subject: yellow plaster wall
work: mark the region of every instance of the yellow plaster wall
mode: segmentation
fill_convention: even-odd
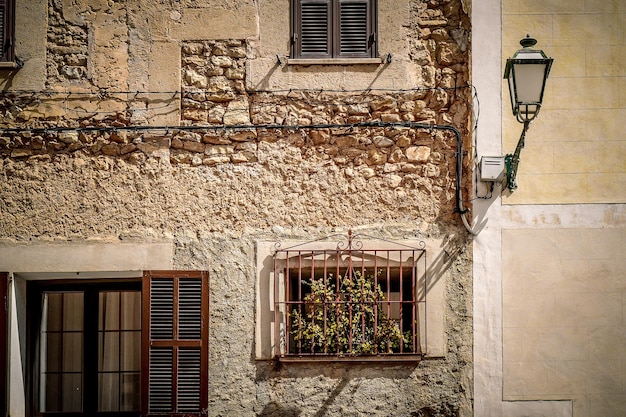
[[[574,417],[623,417],[626,412],[626,302],[626,227],[603,228],[512,229],[502,231],[503,253],[503,392],[505,400],[542,400],[573,399]]]
[[[533,122],[526,137],[526,146],[522,153],[517,180],[519,187],[512,195],[505,195],[504,204],[612,203],[626,203],[626,0],[503,0],[503,63],[520,47],[518,41],[528,33],[539,41],[536,46],[555,59],[547,86],[543,108],[537,120]],[[503,79],[503,153],[513,153],[522,127],[512,116],[506,83]]]

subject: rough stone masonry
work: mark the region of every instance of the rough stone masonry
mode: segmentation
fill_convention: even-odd
[[[210,352],[210,415],[315,416],[373,415],[388,416],[470,416],[472,407],[471,261],[462,226],[454,210],[456,147],[455,138],[447,132],[398,126],[350,126],[363,122],[446,124],[458,127],[469,146],[470,98],[468,63],[469,19],[459,0],[411,1],[406,37],[410,60],[419,70],[423,84],[407,91],[258,91],[246,85],[248,61],[261,53],[262,40],[235,38],[181,40],[180,45],[180,86],[170,93],[131,90],[107,88],[101,66],[94,65],[94,28],[100,23],[115,23],[114,42],[123,49],[110,49],[113,75],[130,65],[141,65],[138,42],[159,42],[136,22],[166,10],[171,16],[187,7],[209,7],[201,1],[185,1],[176,6],[139,0],[140,6],[121,1],[97,2],[48,0],[46,91],[5,90],[1,95],[0,144],[0,245],[165,241],[173,243],[172,268],[210,270],[211,282]],[[278,363],[252,360],[255,320],[255,241],[260,240],[307,240],[352,228],[389,240],[447,238],[450,278],[446,285],[446,357],[422,361],[413,367],[390,365],[318,365],[282,366]],[[179,113],[179,128],[138,129],[147,110]],[[467,190],[472,179],[465,175],[462,186]],[[237,1],[222,5],[227,9],[237,8]],[[468,155],[462,155],[464,167],[469,168]],[[124,50],[128,57],[121,60],[118,50]],[[334,127],[307,128],[320,124]]]

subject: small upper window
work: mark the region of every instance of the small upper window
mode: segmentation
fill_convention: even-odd
[[[376,45],[376,0],[292,0],[292,58],[326,59],[331,58],[373,58],[377,56]]]
[[[15,0],[0,0],[0,63],[5,62],[12,62],[14,59],[14,10]]]

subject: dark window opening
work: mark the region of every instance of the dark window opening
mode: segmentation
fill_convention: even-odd
[[[314,272],[309,268],[287,270],[288,287],[288,312],[287,333],[289,337],[289,354],[345,354],[349,355],[370,354],[415,353],[418,348],[415,344],[418,332],[417,325],[417,299],[414,291],[415,281],[414,270],[405,267],[401,272],[399,268],[380,269],[366,268],[359,269],[339,268],[326,274],[321,271]],[[316,337],[309,337],[310,332],[317,332]]]
[[[99,284],[89,282],[57,284],[49,283],[30,283],[28,289],[31,350],[32,378],[32,404],[33,415],[53,415],[69,414],[78,416],[115,414],[133,416],[139,415],[140,396],[141,348],[141,302],[140,281]]]

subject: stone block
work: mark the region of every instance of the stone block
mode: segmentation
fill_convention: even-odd
[[[622,77],[626,76],[626,46],[622,45],[592,46],[585,48],[585,60],[584,65],[585,71],[585,75],[589,77]],[[578,53],[578,56],[583,55]]]
[[[224,125],[230,126],[237,125],[250,125],[250,121],[249,112],[247,108],[239,108],[235,106],[229,106],[225,113],[223,117],[223,121]]]
[[[524,229],[520,230],[514,229],[510,229],[502,231],[502,240],[503,244],[502,251],[502,255],[503,261],[507,262],[514,259],[519,259],[531,262],[537,259],[557,259],[559,254],[558,247],[559,242],[556,241],[554,230],[546,229]],[[514,271],[504,271],[505,273],[509,272],[514,273]]]
[[[169,28],[169,34],[172,39],[181,40],[216,39],[244,39],[258,36],[256,17],[257,12],[256,7],[252,4],[241,5],[237,10],[230,10],[216,7],[198,8],[187,8],[183,9],[180,19],[173,21],[171,20],[167,21]],[[210,26],[206,22],[211,22]]]
[[[382,113],[380,117],[383,122],[401,122],[402,120],[401,116],[399,114],[395,113]]]
[[[588,109],[575,113],[585,125],[584,138],[590,141],[620,141],[624,140],[623,136],[624,128],[620,123],[613,123],[617,120],[626,120],[626,106],[614,109]]]
[[[554,322],[563,313],[564,307],[557,308],[558,302],[558,295],[551,293],[537,294],[517,293],[519,294],[505,295],[503,298],[503,328],[530,328],[543,327],[547,323]]]
[[[187,85],[192,86],[196,88],[202,89],[206,88],[208,84],[208,80],[206,76],[198,73],[194,70],[190,69],[185,70],[185,74],[184,78]]]
[[[116,144],[110,143],[102,146],[101,151],[104,155],[110,156],[114,156],[119,155],[120,151],[119,146]]]
[[[553,34],[553,17],[550,15],[533,15],[531,19],[526,15],[503,14],[502,19],[502,27],[507,28],[503,33],[502,40],[503,54],[502,56],[504,60],[512,56],[520,47],[519,41],[526,34],[530,34],[541,42],[537,46],[545,49],[552,44]]]
[[[244,130],[240,130],[234,131],[228,134],[229,139],[234,142],[239,142],[238,147],[254,146],[255,148],[256,144],[255,143],[251,143],[251,141],[256,141],[257,135],[256,130],[252,129],[248,129]]]
[[[203,159],[202,162],[203,165],[213,165],[229,163],[230,161],[230,156],[222,155],[213,155]]]
[[[576,13],[581,14],[587,11],[585,7],[587,0],[550,1],[523,0],[519,0],[519,8],[518,10],[520,14],[543,14],[547,15],[554,14],[567,14]]]
[[[550,387],[545,394],[618,394],[623,393],[621,388],[623,380],[623,372],[620,366],[616,366],[610,361],[556,361],[548,363],[550,367],[550,371],[547,375],[548,382]]]
[[[503,204],[541,204],[572,203],[591,202],[589,193],[590,189],[590,179],[592,175],[588,174],[525,174],[521,172],[524,169],[522,164],[517,176],[517,181],[519,188],[513,193],[509,195],[505,195],[503,199]]]
[[[583,46],[592,45],[615,45],[621,42],[620,36],[619,15],[611,14],[586,13],[584,14],[557,14],[552,16],[553,28],[552,40],[555,45]]]
[[[555,106],[564,109],[623,108],[620,104],[621,97],[620,90],[620,77],[605,77],[603,78],[555,78],[550,81],[552,94],[553,94]]]
[[[559,146],[553,143],[538,141],[529,141],[522,152],[520,166],[524,165],[525,172],[530,172],[534,174],[549,174],[555,172],[567,172],[565,171],[560,171],[555,168],[556,161],[561,161],[562,157],[561,153],[562,149],[555,151],[555,147]],[[559,153],[558,157],[554,155],[556,151]],[[511,148],[511,152],[515,149]]]
[[[58,139],[62,142],[68,144],[78,142],[79,138],[79,134],[76,132],[63,132],[58,135]]]
[[[183,149],[193,152],[202,153],[205,151],[205,144],[199,142],[191,141],[183,141]]]
[[[430,156],[431,151],[430,147],[424,146],[414,146],[406,149],[406,153],[407,159],[411,162],[423,162],[427,161]]]
[[[34,152],[30,149],[13,149],[10,154],[12,158],[20,158],[27,157],[33,155]]]
[[[626,173],[611,173],[589,174],[587,180],[589,185],[589,189],[586,200],[580,200],[583,201],[598,203],[624,203],[626,200],[626,196],[624,196],[624,191],[626,188]]]
[[[589,121],[588,111],[580,109],[572,110],[565,110],[545,108],[541,110],[540,116],[536,121],[526,135],[531,136],[531,140],[544,142],[559,142],[564,141],[571,142],[575,142],[588,140],[586,133],[586,127]],[[506,152],[513,151],[515,144],[521,132],[522,125],[510,118],[507,117],[504,128],[506,145]],[[504,109],[510,112],[510,108]]]

